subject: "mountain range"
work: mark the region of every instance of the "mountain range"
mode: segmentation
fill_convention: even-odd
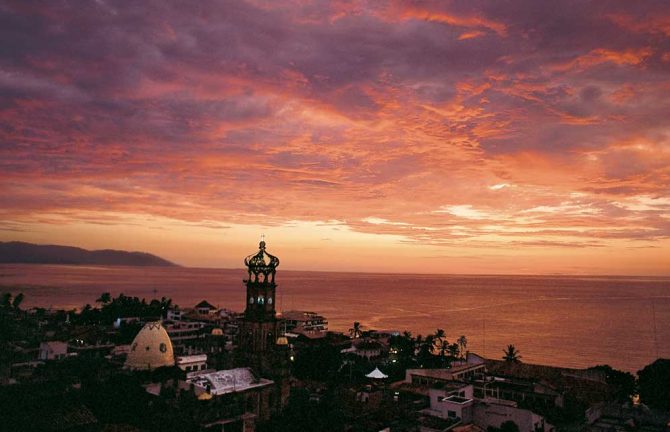
[[[100,250],[88,250],[76,247],[57,245],[41,245],[16,241],[0,242],[0,263],[58,264],[79,265],[113,265],[136,266],[176,266],[176,264],[155,255],[143,252],[132,252],[108,249]]]

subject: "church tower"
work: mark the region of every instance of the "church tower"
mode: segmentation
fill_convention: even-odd
[[[259,251],[255,254],[246,257],[244,261],[248,271],[248,278],[243,281],[246,286],[246,306],[243,319],[240,324],[239,345],[246,366],[250,366],[260,377],[268,378],[274,381],[274,388],[263,404],[268,410],[262,409],[264,413],[281,411],[287,403],[290,389],[290,383],[288,343],[285,337],[279,335],[279,324],[276,314],[276,286],[275,279],[276,269],[279,264],[279,259],[266,251],[266,244],[263,239],[259,245]]]
[[[244,262],[248,272],[248,279],[244,280],[246,287],[246,307],[240,330],[240,348],[244,353],[250,366],[263,376],[272,377],[278,375],[275,363],[277,350],[282,348],[277,345],[279,334],[275,308],[276,302],[276,285],[275,280],[276,268],[279,264],[279,259],[266,251],[266,242],[261,240],[258,252],[245,258]]]

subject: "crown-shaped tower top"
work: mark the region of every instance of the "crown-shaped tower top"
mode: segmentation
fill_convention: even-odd
[[[244,260],[245,266],[247,266],[249,274],[249,282],[274,283],[276,268],[279,264],[279,259],[266,251],[266,244],[263,239],[259,244],[259,251],[255,254],[247,256]]]

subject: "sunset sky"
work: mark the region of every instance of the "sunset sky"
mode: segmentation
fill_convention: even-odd
[[[55,1],[35,2],[22,0],[0,2],[0,239],[152,252],[183,265],[205,267],[242,267],[242,257],[253,252],[262,233],[286,269],[452,273],[670,274],[670,8],[667,1],[312,1],[196,1]]]

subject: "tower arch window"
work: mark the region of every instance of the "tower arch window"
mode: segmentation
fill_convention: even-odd
[[[259,295],[257,301],[257,302],[259,305],[263,305],[265,303],[265,299],[263,295]]]

